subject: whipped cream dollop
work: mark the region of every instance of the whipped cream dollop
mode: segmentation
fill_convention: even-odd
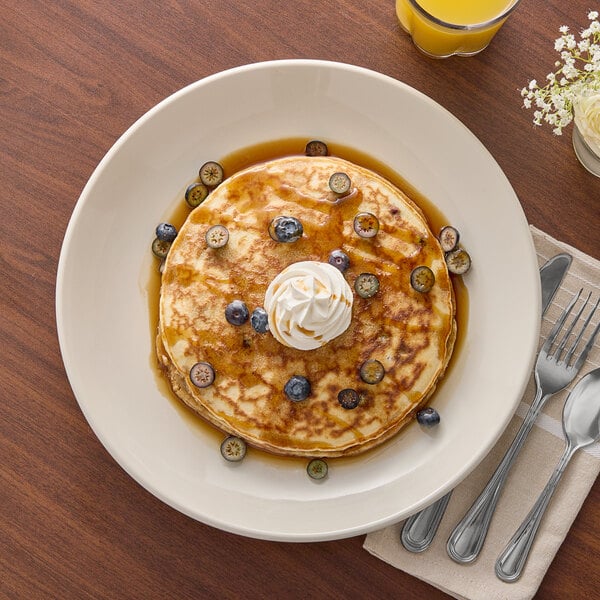
[[[282,344],[301,350],[312,350],[322,346],[346,331],[351,321],[353,294],[342,273],[335,267],[327,263],[312,261],[300,261],[287,267],[273,279],[266,291],[264,307],[268,314],[269,328],[274,337]]]

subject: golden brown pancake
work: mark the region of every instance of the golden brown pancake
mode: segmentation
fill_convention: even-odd
[[[162,275],[157,344],[158,361],[178,398],[223,432],[241,437],[250,445],[275,454],[328,457],[357,454],[387,440],[399,431],[429,399],[449,363],[456,334],[454,294],[444,255],[421,210],[402,192],[376,173],[339,158],[298,156],[274,160],[242,170],[220,184],[199,207],[191,212],[170,249]],[[350,257],[350,266],[343,274],[352,289],[357,275],[366,272],[376,274],[381,284],[376,296],[364,299],[354,293],[351,324],[345,332],[316,350],[300,350],[280,344],[270,333],[257,333],[248,322],[238,327],[225,320],[225,307],[234,300],[243,300],[250,311],[263,305],[268,285],[286,267],[300,261],[327,262],[331,250],[341,249]],[[305,232],[297,242],[283,243],[271,239],[267,228],[274,217],[288,214],[299,219]],[[355,214],[366,211],[378,216],[380,231],[372,238],[360,238],[352,228]],[[311,382],[311,395],[305,400],[294,402],[285,397],[284,386],[293,375],[302,375]],[[412,289],[409,274],[419,265],[428,265],[436,276],[432,290],[423,294]],[[215,372],[215,383],[203,389],[190,382],[189,369],[200,360],[211,364]],[[358,373],[363,362],[374,358],[382,363],[386,374],[378,384],[366,384]],[[227,246],[217,249],[207,247],[204,234],[214,224],[227,226],[230,236]],[[337,197],[327,186],[332,173],[341,171],[350,175],[353,191],[344,197]],[[344,409],[337,400],[339,391],[348,388],[356,390],[362,399],[355,409]]]

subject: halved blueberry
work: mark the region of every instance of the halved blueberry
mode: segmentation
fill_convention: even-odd
[[[328,149],[327,144],[319,140],[311,140],[306,144],[305,151],[306,156],[328,156]]]
[[[385,370],[383,364],[379,361],[375,359],[370,359],[363,363],[360,368],[360,377],[365,383],[372,384],[377,384],[382,380],[385,374]]]
[[[435,409],[430,407],[426,407],[418,411],[416,416],[418,423],[426,427],[432,427],[440,423],[440,415]]]
[[[293,375],[287,382],[284,387],[284,391],[287,397],[294,402],[298,402],[306,399],[311,394],[311,387],[310,383],[306,377],[298,375]]]
[[[360,237],[369,238],[376,236],[379,230],[379,220],[374,214],[367,212],[361,212],[356,215],[353,222],[354,230]]]
[[[460,235],[457,229],[453,227],[448,225],[443,227],[440,231],[439,237],[439,241],[443,251],[445,252],[449,252],[453,250],[458,246]]]
[[[269,330],[268,319],[268,314],[263,307],[259,307],[254,309],[250,317],[251,324],[255,331],[259,333],[265,333]]]
[[[329,187],[335,194],[340,195],[345,195],[350,191],[351,187],[351,179],[346,173],[342,172],[337,172],[330,176],[329,183]]]
[[[227,228],[223,225],[218,224],[210,227],[206,232],[205,237],[207,244],[210,248],[217,249],[223,247],[228,243],[229,239],[229,232]]]
[[[348,410],[356,408],[360,402],[360,396],[356,390],[348,388],[341,390],[338,394],[338,402],[343,408]]]
[[[303,234],[303,227],[301,223],[297,218],[290,216],[279,216],[272,220],[268,229],[272,239],[279,242],[288,243],[294,242],[301,238]]]
[[[157,258],[164,259],[167,255],[171,246],[171,242],[161,240],[157,237],[153,240],[152,247],[152,252]]]
[[[350,261],[348,255],[341,250],[337,249],[331,252],[328,258],[328,263],[337,268],[343,273],[349,267]]]
[[[156,229],[156,236],[159,240],[167,242],[173,242],[177,235],[177,230],[172,224],[163,222],[158,225]]]
[[[200,182],[195,182],[188,186],[185,193],[185,199],[187,204],[192,208],[199,206],[206,198],[209,192],[207,186]]]
[[[234,462],[239,462],[245,457],[247,450],[247,445],[244,440],[236,436],[228,436],[222,443],[220,447],[221,454],[227,461]]]
[[[459,275],[465,274],[471,267],[471,259],[467,251],[461,248],[458,248],[444,255],[448,269],[451,273]]]
[[[325,460],[318,458],[310,460],[307,466],[307,473],[310,478],[316,480],[322,480],[327,476],[328,472],[328,466]]]
[[[226,319],[229,323],[233,325],[240,326],[244,324],[248,320],[249,316],[249,311],[246,305],[243,301],[239,300],[235,300],[228,304],[225,310],[225,315]]]
[[[361,273],[356,279],[354,285],[356,293],[362,298],[369,298],[375,295],[379,289],[380,284],[377,276],[371,273]]]
[[[203,184],[209,187],[215,187],[223,181],[224,175],[223,167],[218,162],[212,161],[208,161],[201,166],[199,172],[200,179]]]
[[[410,279],[411,286],[417,291],[423,293],[429,292],[433,287],[435,283],[435,276],[432,270],[428,266],[422,265],[417,267],[411,272]]]
[[[190,368],[190,381],[197,387],[202,388],[210,386],[214,382],[215,376],[214,370],[211,364],[206,362],[197,362]]]

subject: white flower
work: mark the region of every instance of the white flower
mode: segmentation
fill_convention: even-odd
[[[575,99],[573,103],[574,109],[574,122],[588,145],[599,157],[600,155],[600,93],[587,96],[581,96]]]
[[[561,59],[554,62],[555,71],[547,75],[545,84],[541,88],[536,79],[532,79],[527,86],[520,90],[524,108],[534,109],[533,123],[537,126],[546,123],[553,127],[553,132],[557,135],[561,135],[563,130],[573,119],[577,104],[578,120],[588,121],[592,119],[593,123],[598,123],[598,143],[600,147],[600,24],[598,20],[599,11],[588,11],[589,26],[581,32],[579,42],[566,24],[558,28],[561,36],[555,40],[554,47]],[[590,103],[589,98],[598,98],[598,106],[594,105],[594,109],[599,116],[591,118],[589,110],[583,110]]]

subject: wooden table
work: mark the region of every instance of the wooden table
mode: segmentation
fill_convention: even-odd
[[[576,30],[587,25],[588,0],[525,0],[486,51],[474,58],[435,61],[421,55],[398,26],[392,0],[299,0],[290,4],[272,0],[164,0],[160,2],[88,0],[16,1],[0,1],[0,165],[2,318],[0,328],[0,381],[0,598],[279,598],[322,597],[440,599],[448,596],[368,555],[362,548],[363,537],[321,543],[287,544],[241,538],[196,522],[163,504],[128,477],[96,439],[77,405],[64,372],[56,335],[54,300],[56,269],[64,232],[80,192],[98,162],[125,129],[161,99],[193,81],[235,65],[280,58],[318,58],[352,63],[385,73],[420,90],[454,113],[489,149],[515,188],[530,223],[600,259],[600,180],[587,173],[574,157],[569,133],[555,138],[549,128],[534,129],[531,111],[522,110],[519,89],[532,78],[543,79],[555,62],[553,42],[562,23]],[[598,566],[600,555],[600,488],[596,484],[541,586],[537,598],[592,598],[600,588]]]

